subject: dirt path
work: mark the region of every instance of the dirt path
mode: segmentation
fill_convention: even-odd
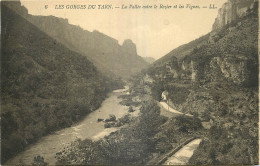
[[[160,102],[161,105],[168,111],[173,113],[178,114],[184,115],[192,117],[194,115],[189,114],[185,114],[176,110],[172,108],[165,102]]]
[[[200,139],[196,139],[192,141],[186,145],[173,155],[167,159],[167,161],[162,165],[186,165],[193,154],[194,150],[196,150],[202,140]]]

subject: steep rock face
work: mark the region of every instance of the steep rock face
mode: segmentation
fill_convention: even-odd
[[[210,114],[212,112],[216,111],[215,107],[213,107],[211,106],[216,104],[213,99],[213,96],[211,95],[207,92],[199,92],[191,91],[191,92],[188,96],[186,100],[181,106],[181,111],[185,112],[189,112],[193,114],[198,114],[202,116],[203,116],[203,113],[207,113],[206,112]]]
[[[218,70],[219,69],[224,77],[239,85],[243,85],[248,83],[250,79],[250,75],[248,59],[245,55],[234,55],[230,54],[232,55],[227,55],[222,58],[223,57],[216,57],[212,59],[210,63],[211,69],[216,70]]]
[[[233,83],[240,86],[246,86],[254,84],[257,80],[256,74],[257,70],[256,68],[257,66],[255,60],[255,59],[242,54],[235,55],[237,54],[225,54],[225,55],[213,57],[210,57],[206,63],[197,61],[192,61],[190,62],[191,70],[190,68],[191,73],[190,77],[192,82],[228,82]]]
[[[194,81],[197,79],[197,74],[198,70],[196,69],[193,61],[191,61],[191,80]]]
[[[258,27],[258,19],[256,7],[252,10],[248,10],[249,14],[238,21],[227,27],[217,32],[213,32],[214,40],[207,45],[198,49],[193,51],[189,57],[195,62],[192,66],[191,59],[189,64],[192,68],[191,72],[195,74],[197,72],[196,76],[195,81],[205,81],[222,82],[228,81],[240,86],[247,85],[251,85],[256,83],[257,79],[258,53],[257,54],[258,47],[257,43]]]
[[[122,47],[125,52],[131,55],[137,55],[136,45],[131,41],[133,40],[128,39],[124,41]]]
[[[134,43],[130,40],[126,40],[122,46],[118,44],[118,41],[100,32],[96,31],[90,32],[85,30],[78,26],[69,24],[68,19],[59,18],[52,16],[36,16],[28,15],[27,9],[21,6],[20,2],[16,2],[9,5],[9,8],[15,10],[18,14],[22,16],[51,37],[55,39],[59,42],[63,44],[70,49],[88,57],[101,72],[111,75],[111,73],[117,76],[125,78],[129,78],[133,74],[139,71],[147,66],[148,64],[143,58],[137,55],[136,47]]]
[[[257,1],[255,0],[229,0],[222,6],[223,7],[219,9],[217,19],[216,17],[215,22],[213,25],[213,31],[215,30],[219,30],[226,25],[231,23],[239,18],[241,18],[248,14],[248,10],[253,8],[254,4]]]

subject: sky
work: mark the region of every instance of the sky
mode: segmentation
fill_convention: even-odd
[[[22,4],[28,9],[30,15],[51,15],[68,19],[70,24],[78,25],[85,30],[91,31],[96,30],[105,34],[118,40],[119,44],[122,44],[124,40],[131,39],[136,44],[138,55],[145,57],[151,57],[158,59],[180,45],[185,44],[206,34],[211,31],[214,21],[217,16],[218,10],[227,0],[43,0],[21,0]],[[112,5],[113,9],[97,9],[98,6],[94,9],[88,9],[88,5],[105,5]],[[66,9],[67,5],[86,5],[86,9]],[[146,9],[141,8],[146,5],[155,6],[158,8]],[[140,5],[142,7],[137,9],[129,8],[129,5]],[[160,5],[168,5],[173,7],[169,9],[160,8]],[[195,8],[193,9],[187,8],[188,3],[191,6],[200,6],[200,9]],[[54,9],[59,5],[64,5],[64,9]],[[210,4],[214,4],[215,9],[209,9]],[[122,5],[127,6],[127,9],[122,9]],[[180,9],[179,5],[183,5],[184,9]],[[209,8],[201,8],[206,5]],[[178,8],[173,8],[176,4]],[[46,4],[49,7],[46,9]]]

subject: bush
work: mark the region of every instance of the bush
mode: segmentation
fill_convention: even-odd
[[[113,122],[106,122],[104,125],[105,128],[108,128],[115,127],[115,123]]]
[[[105,119],[105,123],[106,122],[116,121],[116,116],[112,114],[111,115],[110,113],[109,118]]]
[[[104,121],[104,119],[100,118],[99,117],[97,121],[100,122]]]
[[[130,112],[130,113],[135,111],[132,106],[130,106],[128,112]]]
[[[45,162],[43,157],[42,157],[39,155],[35,157],[34,158],[32,165],[35,166],[46,166],[48,163]]]
[[[126,115],[118,119],[118,122],[116,123],[116,127],[119,127],[124,125],[125,124],[130,122],[131,120],[130,114],[126,114]]]

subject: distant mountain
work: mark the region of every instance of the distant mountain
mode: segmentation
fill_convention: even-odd
[[[157,60],[152,57],[143,57],[143,58],[147,63],[151,64]]]
[[[104,76],[97,69],[86,57],[70,50],[56,40],[47,35],[25,19],[12,10],[6,7],[15,2],[1,2],[2,6],[2,29],[1,40],[2,44],[1,61],[1,162],[2,164],[7,160],[41,137],[54,131],[69,126],[100,106],[106,95],[114,89],[114,85],[119,88],[123,85]]]
[[[9,8],[10,7],[44,32],[64,45],[70,49],[81,54],[86,56],[89,60],[93,62],[96,67],[103,73],[110,75],[112,74],[124,78],[128,78],[132,75],[144,68],[149,64],[140,57],[137,53],[135,44],[129,39],[124,42],[122,46],[118,44],[118,41],[100,32],[96,31],[90,32],[81,28],[78,26],[69,24],[67,19],[59,18],[52,16],[35,16],[29,15],[27,9],[21,6],[20,2],[15,2],[17,3],[10,4]]]

